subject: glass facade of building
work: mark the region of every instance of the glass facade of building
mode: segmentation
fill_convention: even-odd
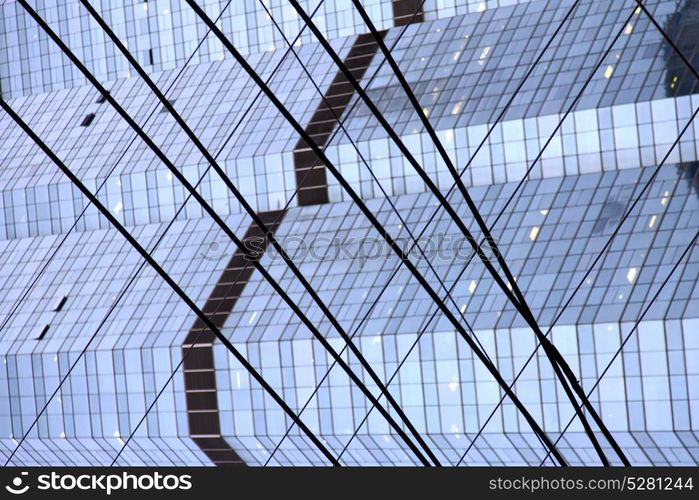
[[[453,161],[464,172],[463,179],[542,328],[565,357],[602,418],[634,465],[697,465],[699,457],[699,254],[695,246],[699,203],[699,127],[691,121],[699,105],[696,79],[634,1],[424,1],[421,21],[400,27],[391,0],[362,2],[379,29]],[[110,465],[191,465],[212,463],[192,438],[190,393],[182,370],[183,344],[196,316],[6,114],[0,118],[0,387],[0,455],[13,464]],[[444,465],[551,465],[540,442],[508,398],[498,406],[503,391],[329,172],[326,204],[297,207],[294,149],[299,137],[184,1],[162,0],[143,2],[93,2],[257,212],[288,208],[275,234]],[[164,166],[15,1],[0,5],[0,92],[13,107],[201,307],[209,300],[236,247]],[[467,241],[360,98],[355,94],[341,116],[348,134],[334,130],[326,144],[326,154],[482,346],[525,405],[572,465],[600,462],[533,333],[469,247]],[[339,460],[345,465],[414,465],[418,459],[256,270],[230,308],[221,330]],[[243,235],[252,221],[186,135],[78,2],[60,1],[37,10],[78,55],[237,234]],[[307,28],[294,48],[314,81],[309,80],[266,14],[263,3],[292,40],[305,24],[287,3],[220,0],[203,4],[214,19],[225,8],[220,26],[302,126],[310,122],[326,91],[338,69]],[[220,436],[250,465],[327,465],[327,460],[218,341],[212,348]],[[439,188],[446,193],[455,182],[379,50],[360,79],[368,94]],[[338,334],[272,247],[259,260],[375,394],[381,393]],[[644,3],[695,67],[699,67],[699,7],[692,1],[657,0]],[[349,1],[301,2],[344,59],[367,28]],[[448,198],[477,239],[483,236],[459,192]],[[551,38],[551,44],[519,90],[519,84]],[[33,427],[32,423],[65,376],[65,380]],[[494,121],[498,122],[474,157]]]

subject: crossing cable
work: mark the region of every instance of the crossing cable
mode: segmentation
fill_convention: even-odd
[[[622,226],[656,177],[674,149],[699,113],[699,106],[694,112],[653,173],[629,208],[620,220],[617,226],[588,269],[553,321],[545,334],[548,335],[561,317],[566,308],[571,304],[573,299],[606,251],[615,239]],[[491,414],[474,438],[471,444],[462,457],[459,463],[463,460],[466,454],[502,404],[505,398],[501,398]],[[514,385],[522,374],[530,361],[533,359],[540,346],[538,343],[534,350],[522,367],[513,381],[512,385]]]
[[[493,376],[503,388],[508,387],[506,392],[534,430],[539,433],[548,447],[550,440],[514,393],[509,388],[495,366],[491,364],[477,347],[464,328],[430,285],[376,217],[368,208],[354,190],[321,149],[280,101],[221,31],[198,5],[195,0],[186,0],[188,4],[209,27],[234,57],[262,89],[270,100],[324,164],[387,243],[440,308],[457,330],[465,339]],[[552,450],[560,464],[565,464],[565,460],[557,450]]]
[[[10,312],[4,319],[0,325],[0,332],[3,330],[24,302],[57,254],[69,236],[90,207],[89,202],[83,209],[49,257],[43,261],[44,263],[39,271],[17,301],[13,306]],[[175,77],[169,85],[165,92],[166,94],[173,88],[184,72],[208,36],[210,29],[206,32]],[[107,173],[104,179],[97,188],[95,194],[99,193],[107,182],[110,177],[137,139],[137,136],[134,136],[114,164]],[[149,122],[151,118],[157,115],[158,107],[156,106],[151,111],[144,122],[144,126]],[[218,22],[230,5],[233,0],[229,0],[219,14],[215,22]]]
[[[320,343],[338,363],[357,386],[374,405],[378,405],[378,410],[425,466],[430,466],[429,462],[422,453],[393,418],[389,412],[379,404],[377,399],[333,348],[316,327],[265,268],[251,255],[250,251],[218,215],[208,203],[193,187],[186,178],[152,140],[84,65],[67,46],[62,40],[31,7],[25,0],[17,0],[21,5],[59,47],[62,51],[91,83],[105,98],[121,117],[126,121],[187,190],[192,194],[194,198],[230,238],[244,255],[248,256],[256,269],[260,272],[265,279],[287,304]]]
[[[273,235],[273,231],[267,226],[228,177],[223,169],[194,132],[166,98],[133,56],[87,0],[81,0],[82,4],[131,64],[148,86],[170,113],[197,148],[221,178],[240,204],[266,236],[266,238],[279,254],[337,331],[382,393],[385,393],[387,399],[401,419],[435,464],[439,466],[439,461],[429,448],[397,402],[384,386],[382,381],[327,306],[320,298],[315,290],[301,273],[299,269]],[[364,394],[370,394],[367,388]],[[342,358],[337,354],[338,360]],[[347,364],[347,370],[351,370]]]
[[[113,460],[111,464],[113,466],[116,462],[146,418],[161,396],[181,365],[192,350],[192,346],[190,346],[167,379],[139,421],[130,435],[125,441],[122,447]],[[299,187],[303,185],[306,177],[310,175],[313,170],[318,164],[314,163],[312,167],[305,173],[303,178],[289,198],[284,207],[283,210],[287,210],[293,201],[299,190]],[[282,57],[282,59],[273,70],[272,73],[264,83],[269,84],[272,78],[281,65],[282,62],[288,54],[291,51],[287,49]],[[227,291],[228,294],[234,288],[243,272],[247,269],[249,263],[246,261],[243,267],[239,272],[236,278]],[[405,33],[408,27],[406,24],[401,30],[394,43],[395,46],[401,39]],[[409,24],[413,21],[422,6],[426,0],[421,0],[420,4],[414,14]],[[293,46],[300,37],[306,27],[305,24],[291,44]],[[178,212],[175,217],[177,217],[191,197],[191,195],[188,195],[183,204],[178,210]],[[328,143],[331,143],[338,133],[340,131],[336,129],[328,139]],[[238,126],[242,123],[242,120],[237,123],[237,125],[229,136],[226,142],[230,140],[236,131]],[[312,18],[320,7],[324,0],[321,0],[311,15]],[[217,154],[217,158],[222,153],[226,144],[224,143]],[[205,171],[204,176],[200,177],[199,184],[202,180],[211,167],[209,165]],[[256,102],[257,97],[262,96],[262,90],[259,91],[252,103]],[[293,422],[292,425],[288,428],[284,436],[285,438],[293,427]],[[279,215],[272,224],[275,225],[281,220]],[[369,81],[372,81],[378,75],[376,71]],[[349,109],[350,113],[356,106],[355,102]],[[201,331],[195,339],[195,343],[203,333]],[[340,353],[342,355],[347,347],[345,344]],[[214,313],[218,312],[220,305],[219,303]],[[383,61],[379,63],[379,69],[383,66]],[[310,401],[309,399],[302,411],[307,407]],[[331,366],[335,366],[334,360]],[[344,124],[344,120],[340,123]],[[281,443],[281,441],[277,446],[277,448]],[[251,106],[246,112],[250,110]]]
[[[525,74],[504,106],[467,162],[460,175],[464,173],[469,167],[503,117],[534,70],[541,60],[560,31],[575,9],[577,4],[573,4],[565,16]],[[386,291],[400,269],[398,265],[380,292],[358,324],[352,335],[356,335],[363,324],[368,318],[381,297]],[[425,332],[428,326],[438,313],[440,309],[436,309],[432,315],[426,320],[416,340],[411,347],[399,367],[406,361],[408,355],[414,348],[421,337]],[[322,384],[328,376],[334,365],[331,365],[303,407],[302,411],[308,406]],[[402,37],[408,25],[412,23],[423,4],[425,0],[422,0],[410,21],[403,29],[392,45],[391,49],[395,48]],[[417,239],[421,238],[439,212],[439,207],[433,213]],[[452,285],[450,291],[454,289],[461,277],[465,272],[473,257],[473,254]],[[514,196],[513,194],[499,214],[491,228],[498,222]],[[368,83],[369,85],[376,76],[386,60],[382,59],[379,63],[376,71]],[[342,123],[347,119],[359,101],[355,101]],[[287,430],[281,441],[287,437],[293,427],[293,424]],[[456,185],[452,185],[447,194],[448,199]],[[368,417],[368,414],[360,424],[360,428]],[[515,191],[516,193],[524,182],[522,181]],[[331,138],[331,141],[339,131],[336,130]],[[408,254],[412,252],[414,246],[408,250]],[[544,147],[552,140],[553,134]],[[281,440],[276,447],[280,447]],[[397,370],[393,376],[397,375]]]
[[[87,350],[91,343],[105,324],[109,317],[147,263],[146,261],[142,261],[131,278],[126,284],[113,302],[106,314],[98,326],[69,369],[67,374],[62,380],[56,389],[46,402],[41,411],[37,414],[35,419],[22,439],[25,439],[36,424],[75,367]],[[194,346],[190,346],[179,363],[157,395],[153,402],[141,419],[134,430],[125,441],[122,447],[111,465],[115,464],[116,460],[126,447],[138,428],[157,401],[159,397],[164,391],[167,385]],[[263,94],[259,90],[255,97],[220,148],[216,156],[218,157],[235,134],[253,107],[257,100]],[[155,251],[188,203],[191,198],[191,193],[185,199],[156,242],[151,251],[151,253]],[[287,49],[267,79],[268,84],[282,65],[289,52]],[[185,66],[194,56],[203,43],[210,32],[208,29],[203,38],[190,56]],[[197,187],[202,183],[210,169],[210,165],[206,169],[195,185]],[[234,282],[231,287],[235,286],[239,280],[242,273],[247,267],[247,260],[244,269],[240,270]],[[310,16],[314,16],[325,0],[320,1]],[[298,40],[305,29],[304,25],[294,40],[294,43]],[[216,19],[218,20],[223,14],[230,3],[230,0]],[[182,68],[174,80],[177,81],[186,68]],[[203,330],[197,334],[194,344],[200,338],[203,333]],[[13,456],[21,445],[20,441],[12,454]],[[128,149],[135,141],[136,136],[126,148]],[[220,307],[220,303],[214,312],[217,313]],[[287,208],[293,198],[294,194],[285,208]],[[112,171],[116,168],[116,164],[112,169]],[[170,88],[176,83],[174,81]],[[122,159],[126,152],[125,150]]]
[[[588,393],[588,398],[592,395],[614,362],[621,353],[623,349],[637,329],[640,323],[648,312],[653,304],[669,281],[671,277],[684,259],[696,243],[699,238],[699,231],[696,232],[689,244],[682,253],[670,272],[651,299],[649,303],[635,323],[605,368]],[[558,443],[575,419],[574,415],[568,422],[555,442]]]
[[[506,209],[518,193],[536,164],[543,154],[545,150],[552,141],[565,120],[579,100],[587,87],[618,39],[622,31],[620,31],[617,36],[601,57],[588,78],[575,98],[564,114],[562,118],[552,132],[540,151],[515,189],[508,199],[492,225],[491,229],[496,225],[504,214]],[[491,125],[486,135],[469,159],[465,166],[462,170],[461,175],[469,168],[472,162],[506,112],[510,105],[514,102],[515,94],[510,99],[497,117],[496,122]],[[440,207],[437,207],[427,222],[424,228],[418,236],[418,240],[422,236],[440,211]],[[416,346],[419,339],[425,332],[427,327],[436,316],[439,310],[437,309],[429,319],[411,348],[411,350]],[[389,285],[398,273],[400,268],[397,267],[379,294],[378,298],[386,291]],[[455,280],[452,289],[454,289],[470,264],[473,258],[473,256],[466,264]],[[522,88],[526,80],[533,70],[534,66],[532,66],[521,82],[516,91],[517,92]],[[626,466],[628,461],[620,448],[615,448],[615,452],[621,457],[622,461]],[[622,30],[633,15],[633,12],[622,26]],[[451,189],[447,192],[449,197],[456,185],[452,185]],[[546,47],[539,57],[535,64],[540,60],[546,50]],[[495,413],[495,409],[489,418],[490,420]],[[533,359],[534,353],[533,353],[529,360]],[[609,443],[614,447],[613,441]],[[504,399],[505,398],[501,398],[501,403]],[[403,362],[408,358],[406,357]]]
[[[414,243],[413,248],[417,248],[441,286],[446,292],[449,300],[459,312],[462,321],[464,321],[474,340],[491,362],[492,360],[478,338],[445,284],[440,277],[407,224],[371,168],[360,149],[345,128],[344,123],[330,104],[303,62],[298,55],[271,12],[262,0],[258,1],[291,51],[307,77],[337,122],[340,128],[352,146],[374,180],[388,203]],[[319,383],[299,413],[301,415],[315,395],[324,381],[329,371],[334,367],[334,362]],[[289,427],[284,435],[266,461],[265,466],[269,463],[281,444],[287,436],[292,427]],[[353,339],[359,329],[355,329],[351,336]],[[421,9],[420,5],[413,16]],[[340,353],[344,353],[344,346]]]
[[[522,292],[511,273],[475,203],[468,193],[467,189],[440,139],[402,72],[359,0],[352,0],[353,3],[385,57],[428,134],[451,175],[454,179],[461,194],[467,203],[484,235],[484,239],[488,242],[507,277],[518,300],[520,307],[515,306],[521,314],[526,318],[537,338],[542,344],[547,357],[567,396],[573,405],[577,407],[576,398],[572,391],[571,386],[584,403],[586,408],[591,414],[608,439],[614,439],[592,405],[584,398],[585,394],[571,369],[564,367],[568,364],[555,346],[544,336]],[[584,413],[581,409],[579,416],[587,434],[604,465],[608,466],[609,462],[588,422]]]
[[[323,444],[300,419],[277,393],[222,333],[208,317],[146,250],[138,242],[86,186],[82,182],[34,132],[0,96],[0,106],[44,152],[70,180],[76,188],[82,192],[112,225],[148,263],[212,332],[234,356],[237,360],[296,423],[333,465],[339,466],[339,463]]]

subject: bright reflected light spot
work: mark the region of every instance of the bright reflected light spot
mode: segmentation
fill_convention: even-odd
[[[462,314],[466,312],[465,311],[467,306],[466,304],[463,304],[460,309],[460,311]]]
[[[248,322],[250,324],[254,323],[253,322],[257,316],[258,312],[256,311],[254,311],[250,318]]]
[[[452,115],[455,115],[460,113],[463,105],[463,101],[460,101],[456,103],[452,109],[451,112]]]
[[[628,283],[633,283],[634,280],[637,274],[637,268],[635,267],[631,267],[627,273],[627,280],[630,282]]]
[[[459,385],[458,382],[454,381],[453,381],[448,384],[449,389],[453,392],[457,392],[455,391],[457,390]]]
[[[632,33],[633,29],[633,26],[630,22],[625,28],[624,33],[628,35],[629,35]]]
[[[450,129],[448,129],[445,134],[445,142],[449,144],[451,144],[453,141],[454,135],[454,131]]]
[[[65,432],[61,432],[59,437],[61,438],[65,438]]]
[[[541,215],[547,215],[549,211],[550,210],[544,209],[540,211]]]
[[[429,115],[429,109],[427,107],[423,107],[422,110],[425,117],[428,117]]]
[[[375,344],[379,344],[381,341],[381,337],[377,335],[372,338],[372,343]]]
[[[491,50],[491,46],[486,46],[482,51],[480,57],[479,55],[479,59],[478,63],[482,65],[484,61],[487,57]]]
[[[476,12],[481,12],[485,11],[486,7],[486,3],[484,2],[480,2],[482,3],[479,3],[476,9]]]
[[[171,171],[168,171],[166,174],[166,178],[170,181],[174,180],[173,179],[173,175]]]
[[[458,61],[461,55],[461,51],[459,50],[455,52],[453,56],[453,59],[455,62]]]
[[[118,214],[123,208],[123,206],[122,202],[118,202],[114,208],[113,211]]]
[[[614,71],[614,67],[610,65],[608,65],[604,73],[604,76],[609,79],[612,75]]]
[[[655,224],[657,217],[656,215],[653,215],[650,220],[648,228],[653,228]]]
[[[270,52],[272,52],[276,50],[276,46],[273,44],[271,45],[270,46],[268,50]]]
[[[529,236],[530,240],[534,241],[537,237],[539,233],[539,229],[541,229],[537,226],[536,226],[532,228],[529,234]]]
[[[668,201],[668,199],[669,198],[666,197],[662,198],[661,203],[663,206],[667,205]]]
[[[470,284],[468,289],[471,294],[473,294],[477,286],[477,282],[474,280],[472,280]]]

